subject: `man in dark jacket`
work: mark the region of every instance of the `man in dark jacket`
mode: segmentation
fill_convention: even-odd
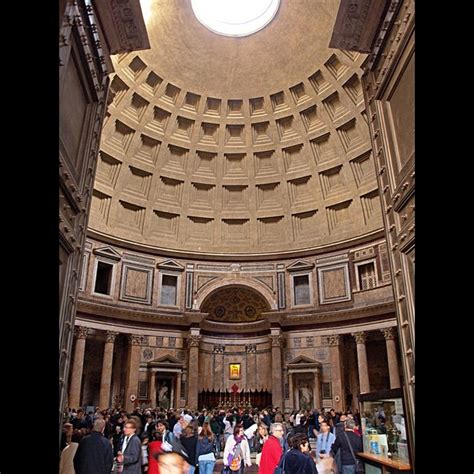
[[[122,449],[117,456],[118,461],[123,464],[123,474],[142,474],[141,461],[142,457],[141,455],[142,451],[140,438],[136,435],[137,427],[137,422],[133,419],[129,419],[124,426],[124,439]]]
[[[94,423],[92,433],[84,437],[80,442],[73,461],[76,474],[110,474],[113,464],[113,451],[110,443],[103,435],[105,427],[105,421],[102,419],[97,419]]]
[[[346,419],[345,424],[345,430],[336,435],[336,440],[332,445],[330,455],[335,458],[335,455],[340,449],[341,453],[341,461],[342,469],[341,474],[352,474],[357,472],[356,465],[356,459],[357,461],[356,453],[363,451],[362,437],[354,433],[355,423],[353,419]],[[354,454],[353,456],[349,444],[349,442]]]
[[[284,472],[290,474],[317,474],[317,471],[315,463],[310,455],[310,449],[309,440],[305,433],[298,433],[291,438],[291,449],[284,454],[284,459],[279,462],[284,468]]]

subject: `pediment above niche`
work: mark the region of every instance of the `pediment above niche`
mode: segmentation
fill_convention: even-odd
[[[315,366],[320,367],[323,365],[318,361],[303,355],[300,355],[294,359],[287,363],[288,366],[292,366],[293,368],[302,367]]]
[[[295,262],[294,262],[286,267],[287,272],[291,272],[303,270],[310,270],[314,268],[315,264],[304,260],[299,260]]]
[[[94,254],[114,260],[118,261],[122,259],[122,255],[113,248],[109,246],[104,246],[106,247],[102,247],[94,249],[93,252]]]
[[[177,358],[170,354],[165,355],[150,361],[148,363],[149,366],[160,367],[182,367],[183,363],[177,359]]]
[[[181,265],[175,261],[171,259],[169,259],[157,264],[157,268],[162,270],[166,270],[175,271],[181,272],[185,270],[185,267]]]

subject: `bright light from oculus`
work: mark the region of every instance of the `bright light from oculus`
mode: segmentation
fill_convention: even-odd
[[[252,34],[262,29],[273,19],[277,12],[280,4],[280,0],[191,0],[193,11],[199,21],[207,28],[213,32],[221,35],[238,37]]]

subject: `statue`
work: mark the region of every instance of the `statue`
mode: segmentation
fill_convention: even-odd
[[[299,390],[299,401],[300,409],[305,410],[310,410],[312,407],[313,396],[312,389],[306,385],[306,386],[301,387]]]
[[[158,405],[162,408],[166,410],[169,409],[170,402],[168,394],[168,388],[165,384],[164,381],[163,383],[160,387],[158,393]]]

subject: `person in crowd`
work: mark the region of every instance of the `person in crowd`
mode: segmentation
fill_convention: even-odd
[[[355,421],[351,419],[347,419],[345,422],[345,429],[341,434],[337,436],[332,446],[330,453],[333,458],[340,449],[341,455],[341,466],[343,468],[338,471],[342,474],[353,474],[357,472],[356,468],[357,460],[355,454],[363,451],[362,438],[355,433],[354,434]]]
[[[71,422],[73,426],[73,429],[89,428],[89,425],[85,416],[84,412],[85,411],[81,408],[77,410],[76,417],[72,418]]]
[[[147,434],[143,434],[145,435],[142,435],[141,445],[141,449],[142,449],[141,455],[142,473],[145,474],[148,472],[148,450],[149,438]]]
[[[142,474],[141,463],[141,455],[142,451],[140,437],[136,434],[137,430],[137,423],[132,417],[124,424],[124,438],[121,450],[118,453],[117,458],[118,462],[122,464],[124,474]]]
[[[309,439],[305,433],[297,433],[292,437],[290,442],[291,446],[290,450],[286,452],[280,462],[280,465],[284,466],[284,470],[285,474],[316,474],[317,472],[315,463],[310,455],[310,450]]]
[[[72,423],[64,423],[61,435],[60,447],[61,453],[67,445],[71,442],[71,440],[74,428]]]
[[[153,422],[153,417],[149,412],[146,416],[142,436],[147,435],[149,439],[152,439],[152,434],[155,429],[155,425]]]
[[[97,419],[93,425],[93,432],[81,439],[73,460],[74,468],[77,474],[110,474],[113,464],[113,453],[111,444],[103,435],[105,427],[105,421],[102,419]]]
[[[222,419],[219,418],[219,415],[211,415],[209,423],[212,431],[214,435],[214,451],[216,459],[220,456],[221,444],[221,436],[223,433],[224,423],[223,425]]]
[[[199,434],[196,447],[196,455],[199,467],[199,474],[212,474],[216,460],[214,452],[214,435],[210,427],[210,423],[205,421],[202,426],[202,429]]]
[[[329,423],[326,421],[322,421],[320,424],[320,432],[317,437],[316,448],[316,459],[318,460],[321,458],[329,457],[331,448],[336,438],[336,436],[332,433],[330,431]]]
[[[158,459],[158,454],[161,450],[162,440],[162,435],[159,431],[155,430],[153,433],[153,437],[151,442],[149,442],[148,447],[148,474],[159,474]]]
[[[183,429],[180,440],[188,456],[189,470],[189,474],[193,474],[197,465],[196,447],[197,443],[197,435],[194,429],[190,424]]]
[[[114,457],[116,457],[118,453],[118,452],[121,448],[122,442],[123,442],[123,438],[122,429],[120,425],[116,425],[115,428],[115,432],[112,436],[112,441],[113,451]]]
[[[162,444],[162,449],[155,455],[158,461],[159,471],[160,474],[189,474],[189,469],[190,467],[188,455],[181,443],[180,439],[176,439],[171,443],[166,442]]]
[[[168,430],[168,423],[164,420],[160,419],[157,423],[156,425],[157,431],[161,434],[162,438],[162,441],[165,442],[171,443],[174,439],[173,433],[172,432]]]
[[[60,458],[60,465],[59,474],[75,474],[73,460],[80,442],[82,436],[79,430],[74,430],[71,436],[71,439],[68,445],[62,450]]]
[[[270,425],[270,435],[263,445],[262,453],[258,472],[261,474],[273,474],[275,469],[278,465],[283,451],[281,445],[280,440],[282,439],[284,431],[282,423],[274,423]]]
[[[265,442],[268,438],[269,437],[268,428],[263,422],[258,423],[257,433],[256,456],[256,462],[257,466],[259,466],[261,457],[262,455],[263,446]]]
[[[326,472],[331,473],[336,468],[335,461],[330,455],[330,451],[332,446],[336,438],[334,434],[330,432],[330,427],[328,421],[320,421],[320,431],[317,437],[316,448],[316,460],[318,472]]]
[[[178,421],[179,422],[174,425],[173,431],[173,435],[175,439],[180,438],[182,430],[193,420],[192,416],[188,414],[182,414],[179,419]]]
[[[235,465],[240,465],[240,474],[244,473],[245,466],[251,466],[250,450],[247,439],[244,434],[244,430],[242,425],[236,425],[234,429],[233,436],[228,437],[225,446],[223,456],[223,462],[225,467],[233,470]]]

